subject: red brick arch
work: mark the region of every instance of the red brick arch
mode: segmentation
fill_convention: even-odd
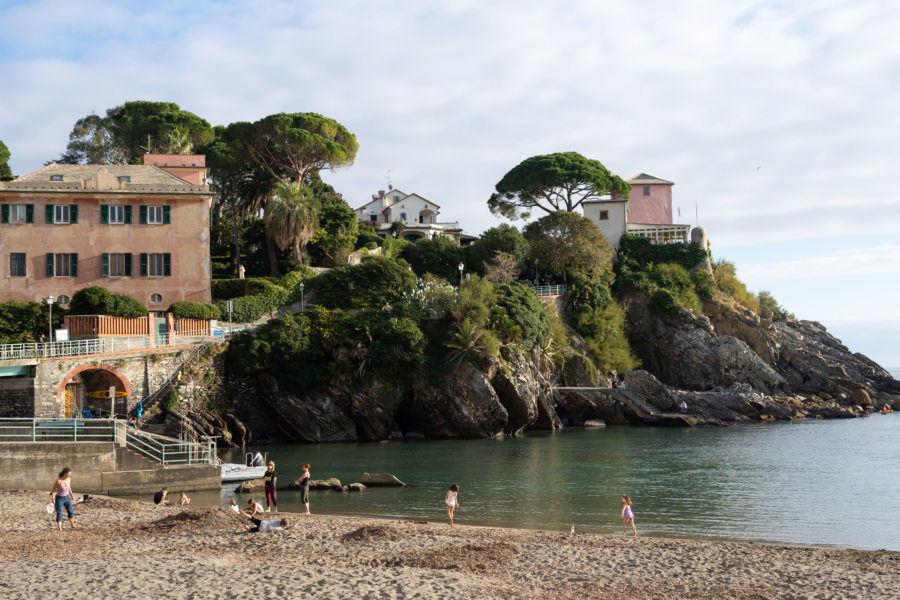
[[[102,370],[107,371],[116,376],[124,386],[127,397],[132,396],[132,390],[129,381],[124,375],[114,368],[100,364],[91,364],[78,367],[68,373],[59,386],[57,392],[57,399],[62,401],[66,385],[78,374],[84,371],[93,370]]]

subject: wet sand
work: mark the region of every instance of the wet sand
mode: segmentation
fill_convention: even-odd
[[[409,598],[714,599],[886,599],[900,596],[900,553],[825,549],[724,542],[550,532],[418,522],[288,514],[297,524],[282,532],[246,533],[233,512],[220,507],[158,507],[148,503],[99,496],[76,506],[77,530],[56,531],[55,517],[44,512],[47,492],[0,491],[0,516],[4,525],[0,538],[0,592],[4,598],[252,598]]]

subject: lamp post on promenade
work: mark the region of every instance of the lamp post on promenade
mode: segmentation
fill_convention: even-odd
[[[464,264],[465,263],[461,262],[458,264],[458,268],[460,275],[460,286],[462,285],[463,279]]]
[[[301,294],[301,312],[305,311],[304,284],[303,282],[300,282],[298,286]]]
[[[49,309],[49,333],[48,340],[51,344],[53,341],[53,334],[52,311],[52,307],[55,299],[53,295],[49,295],[46,299]]]
[[[534,282],[535,286],[538,286],[539,284],[538,266],[539,260],[536,256],[534,259],[535,273],[535,277]]]

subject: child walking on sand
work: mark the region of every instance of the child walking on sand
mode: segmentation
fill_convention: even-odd
[[[447,506],[447,512],[449,519],[449,524],[453,526],[453,515],[455,508],[459,506],[458,495],[459,488],[458,484],[454,483],[450,487],[445,496],[445,502]]]
[[[632,502],[628,495],[623,495],[622,498],[623,507],[622,511],[623,527],[623,534],[627,534],[627,525],[630,521],[635,537],[637,536],[634,520],[634,515],[631,508]]]

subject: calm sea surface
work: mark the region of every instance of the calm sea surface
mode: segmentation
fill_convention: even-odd
[[[456,516],[459,523],[565,530],[610,533],[621,531],[621,493],[631,494],[639,533],[668,536],[744,540],[870,549],[900,549],[900,418],[899,414],[847,420],[744,425],[730,428],[682,429],[611,427],[604,430],[570,430],[555,434],[535,434],[502,440],[436,441],[381,444],[334,444],[268,447],[264,449],[276,462],[280,485],[298,477],[302,463],[311,462],[313,478],[338,477],[344,484],[356,481],[362,472],[391,472],[412,486],[402,489],[370,489],[362,493],[311,492],[312,512],[443,520],[443,496],[450,483],[459,482],[461,507]],[[225,504],[234,496],[231,483],[221,492],[195,493],[194,504]],[[299,493],[280,490],[278,500],[282,510],[299,510]],[[223,453],[223,459],[242,462],[243,453]],[[248,496],[237,496],[239,503],[246,504]]]

